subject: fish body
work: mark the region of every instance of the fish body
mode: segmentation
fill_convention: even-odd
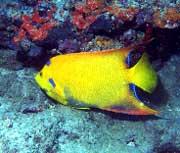
[[[157,77],[155,72],[148,61],[146,53],[144,53],[138,62],[132,68],[128,68],[125,61],[130,51],[129,47],[122,49],[116,49],[94,52],[87,52],[75,53],[63,55],[59,55],[52,58],[47,63],[40,72],[36,75],[35,79],[41,88],[45,90],[46,94],[55,100],[62,104],[71,106],[75,108],[82,109],[97,108],[109,111],[120,113],[124,113],[134,115],[148,115],[157,114],[157,111],[147,106],[142,102],[135,97],[129,86],[132,83],[144,90],[150,93],[153,91],[156,86],[157,82]]]

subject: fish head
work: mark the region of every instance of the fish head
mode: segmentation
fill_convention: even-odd
[[[40,87],[48,94],[48,92],[51,92],[55,85],[51,76],[52,72],[51,74],[51,68],[47,63],[42,69],[41,71],[36,74],[35,79],[35,80]]]

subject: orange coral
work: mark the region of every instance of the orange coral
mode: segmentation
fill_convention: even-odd
[[[138,14],[140,10],[136,8],[131,7],[127,8],[121,8],[117,6],[114,4],[110,6],[107,6],[104,0],[86,0],[86,2],[85,4],[79,3],[75,5],[75,11],[72,12],[72,22],[78,29],[83,30],[90,26],[96,20],[98,16],[105,12],[108,12],[115,16],[119,19],[123,21],[132,21],[137,14]],[[169,8],[165,10],[167,11],[161,12],[159,11],[161,10],[154,10],[153,17],[153,22],[157,27],[162,28],[174,28],[178,26],[177,20],[178,22],[180,19],[180,14],[177,10],[176,8]]]
[[[129,21],[133,20],[133,19],[138,12],[139,10],[135,8],[130,7],[132,8],[123,9],[116,6],[109,6],[111,7],[107,7],[106,10],[117,17],[117,18],[122,20],[125,21]]]
[[[100,0],[86,0],[86,3],[85,4],[79,3],[75,5],[75,10],[72,14],[72,22],[77,28],[81,30],[85,29],[90,25],[97,19],[98,15],[102,13],[103,11],[104,1]]]
[[[178,12],[177,11],[175,8],[168,8],[165,12],[164,14],[161,14],[159,10],[158,10],[154,13],[153,18],[154,24],[160,28],[174,28],[178,26],[176,22],[180,20],[180,13]]]
[[[73,11],[72,17],[73,15],[72,20],[72,22],[77,28],[81,30],[84,29],[85,29],[95,21],[97,17],[96,15],[94,16],[95,15],[83,16],[83,14],[82,14],[77,11],[75,11],[74,13]]]
[[[101,8],[104,4],[104,1],[102,0],[86,0],[86,3],[90,10],[93,11],[93,10]]]
[[[167,10],[164,18],[167,20],[174,22],[178,21],[179,19],[180,21],[180,12],[179,14],[175,8],[170,8],[168,9]]]
[[[153,20],[155,25],[161,28],[163,28],[165,24],[164,21],[163,22],[160,15],[160,11],[158,9],[153,15]]]
[[[72,12],[72,22],[77,28],[81,30],[85,29],[91,25],[97,18],[99,15],[105,12],[109,12],[114,15],[119,19],[123,20],[124,21],[131,21],[138,12],[138,9],[134,8],[132,8],[122,9],[118,7],[113,5],[111,6],[106,6],[104,0],[86,0],[86,2],[85,4],[79,3],[75,5],[75,11]]]
[[[52,7],[52,9],[51,10],[47,12],[47,16],[46,17],[42,17],[40,16],[38,11],[35,10],[32,16],[24,15],[22,17],[22,22],[23,22],[19,30],[19,31],[18,35],[13,38],[15,39],[13,39],[15,43],[22,41],[27,35],[34,41],[40,40],[44,40],[47,36],[48,35],[48,31],[52,29],[53,27],[57,25],[57,22],[53,20],[52,19],[53,14],[55,10],[56,9]]]

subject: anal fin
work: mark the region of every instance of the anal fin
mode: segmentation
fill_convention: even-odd
[[[140,101],[135,98],[134,96],[130,95],[127,97],[127,101],[121,104],[108,107],[109,108],[104,108],[104,110],[105,110],[117,113],[122,113],[132,115],[155,115],[159,113],[158,111],[151,108],[147,106]]]

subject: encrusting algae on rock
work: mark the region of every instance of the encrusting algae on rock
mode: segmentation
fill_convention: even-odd
[[[82,109],[97,108],[118,113],[122,113],[134,115],[153,115],[159,112],[147,106],[136,97],[136,91],[134,94],[130,89],[130,85],[138,86],[138,87],[147,92],[150,93],[154,90],[157,84],[157,76],[155,72],[148,61],[146,53],[143,53],[140,59],[133,67],[129,68],[127,64],[126,65],[126,60],[131,52],[133,48],[125,48],[119,49],[106,50],[98,52],[87,52],[75,53],[63,55],[59,55],[54,57],[50,59],[40,72],[36,75],[35,80],[39,85],[46,93],[50,97],[64,105],[68,105],[74,108]]]

